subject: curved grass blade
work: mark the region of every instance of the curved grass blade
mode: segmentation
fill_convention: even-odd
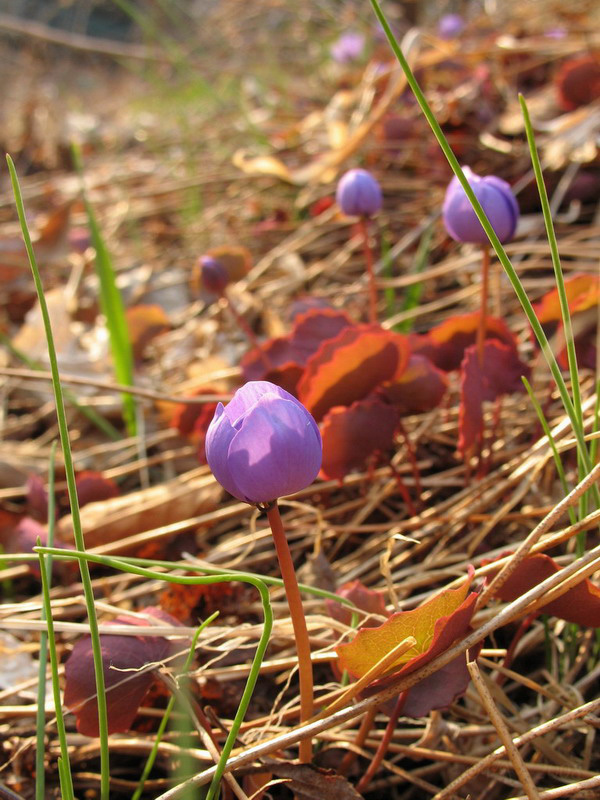
[[[112,260],[100,231],[94,211],[88,199],[84,184],[81,154],[78,146],[74,144],[72,150],[75,167],[81,179],[81,192],[86,211],[93,246],[96,252],[95,265],[100,287],[100,303],[108,329],[116,381],[125,386],[133,386],[133,367],[134,361],[123,301],[117,285]],[[124,419],[128,433],[132,437],[136,435],[135,398],[129,394],[124,394],[122,398]]]
[[[57,419],[62,449],[64,466],[72,517],[74,539],[78,550],[85,551],[85,546],[80,516],[74,468],[64,404],[64,398],[61,384],[51,323],[42,283],[26,220],[21,190],[12,158],[7,154],[7,161],[21,229],[31,268],[45,331],[55,400]],[[100,794],[101,800],[109,800],[109,757],[107,716],[104,677],[97,620],[95,610],[93,589],[87,562],[81,559],[80,568],[82,583],[89,623],[98,698],[98,711],[101,760],[101,781]]]
[[[580,423],[579,416],[568,390],[555,356],[524,288],[511,262],[465,176],[410,67],[381,9],[378,0],[371,0],[372,7],[387,37],[389,43],[403,71],[416,99],[453,171],[464,190],[493,248],[511,283],[532,328],[558,388],[564,408],[571,422],[578,449],[586,473],[590,471],[592,466],[584,436],[583,427]]]
[[[169,700],[164,712],[158,729],[155,738],[152,749],[145,764],[138,786],[132,797],[132,800],[139,800],[143,791],[144,785],[151,771],[157,757],[159,746],[166,729],[170,716],[175,704],[175,697],[173,694]],[[198,639],[201,633],[207,626],[211,624],[218,615],[218,612],[214,612],[197,629],[193,637],[189,651],[181,671],[181,675],[185,675],[188,671],[191,665],[195,652]]]
[[[35,772],[36,777],[35,792],[36,800],[45,800],[45,714],[46,692],[46,669],[48,657],[48,632],[42,630],[40,639],[36,725],[36,739]],[[56,441],[52,445],[49,462],[48,489],[48,546],[53,547],[55,527],[55,469]],[[48,590],[48,602],[52,573],[52,556],[40,558],[40,570],[44,572]],[[58,679],[55,681],[54,667],[52,671],[54,698],[60,698]],[[47,620],[46,604],[44,595],[44,605],[41,612],[41,620]],[[65,762],[68,766],[68,751]],[[66,795],[70,791],[66,786]],[[57,660],[55,651],[53,659]]]
[[[205,800],[214,800],[224,773],[226,763],[233,748],[252,696],[269,641],[273,623],[273,617],[267,585],[263,580],[248,575],[225,573],[221,575],[196,577],[192,576],[181,576],[158,572],[140,567],[121,559],[110,557],[97,557],[81,550],[70,551],[66,556],[64,550],[54,548],[36,547],[37,553],[50,554],[66,559],[76,558],[81,562],[96,562],[100,558],[102,563],[119,570],[151,579],[186,585],[203,585],[235,581],[244,582],[254,586],[259,592],[263,608],[263,629],[254,656],[247,681],[230,730],[222,749],[219,761]]]

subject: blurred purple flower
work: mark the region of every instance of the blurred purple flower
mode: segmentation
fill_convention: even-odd
[[[567,37],[568,33],[567,29],[560,27],[555,27],[549,29],[544,32],[545,37],[557,40],[561,40]]]
[[[510,187],[507,182],[495,176],[479,177],[468,167],[462,167],[468,181],[501,242],[505,242],[511,239],[515,232],[519,216],[519,207]],[[443,221],[450,236],[457,241],[484,244],[488,243],[488,238],[475,213],[457,177],[455,175],[450,182],[446,191],[443,207]]]
[[[458,14],[450,13],[442,16],[438,23],[438,34],[441,39],[451,39],[460,35],[463,31],[465,27],[465,20]]]
[[[223,294],[224,291],[229,282],[229,275],[224,265],[216,259],[207,255],[202,255],[199,260],[199,264],[202,284],[206,290],[219,295]]]
[[[316,478],[322,462],[322,444],[319,429],[312,416],[298,400],[278,386],[266,381],[252,381],[241,387],[225,408],[220,402],[208,429],[205,446],[207,461],[215,477],[229,493],[241,500],[252,504],[267,503],[305,488]]]
[[[350,216],[370,216],[381,209],[383,200],[380,186],[377,180],[367,171],[363,169],[352,169],[344,174],[337,185],[336,200],[344,214]]]
[[[343,64],[353,61],[360,57],[363,51],[365,43],[365,37],[361,33],[349,31],[343,34],[331,45],[330,52],[333,59],[337,62]]]

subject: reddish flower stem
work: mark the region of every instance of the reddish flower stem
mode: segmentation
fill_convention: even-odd
[[[395,468],[393,464],[390,464],[390,470],[396,481],[398,489],[403,499],[408,511],[411,516],[417,516],[417,510],[410,496],[410,494],[400,475],[399,471]]]
[[[399,696],[396,705],[387,725],[382,739],[367,770],[362,778],[357,785],[357,791],[362,794],[367,788],[372,778],[379,768],[385,756],[394,733],[397,721],[402,711],[407,694],[406,692],[402,692]]]
[[[266,507],[267,516],[270,524],[285,589],[296,642],[298,658],[300,693],[301,723],[308,721],[312,717],[314,708],[313,691],[313,679],[310,644],[306,622],[294,566],[277,503],[275,501]],[[310,739],[300,741],[299,753],[300,759],[304,764],[310,762],[312,757],[312,743]]]
[[[377,293],[375,277],[373,253],[370,245],[368,227],[368,222],[366,217],[360,217],[358,224],[363,240],[363,247],[367,269],[368,281],[369,303],[369,321],[374,324],[378,322],[377,313]]]
[[[274,368],[272,364],[265,353],[264,353],[254,332],[246,320],[237,310],[233,302],[226,291],[224,289],[220,296],[225,300],[230,313],[239,327],[243,332],[250,343],[259,353],[265,367],[269,371]]]
[[[401,420],[398,421],[398,430],[404,441],[406,448],[409,461],[412,469],[418,505],[422,506],[422,488],[420,472],[414,447],[406,430]]]
[[[480,367],[483,363],[483,351],[487,328],[488,305],[489,299],[489,282],[490,260],[490,251],[488,245],[482,245],[481,294],[480,301],[481,307],[476,342],[477,351]]]
[[[377,712],[377,708],[375,707],[370,709],[365,713],[360,726],[353,743],[356,748],[362,748],[372,728]],[[358,754],[352,750],[348,750],[342,760],[338,770],[341,775],[345,775],[356,759]]]
[[[532,624],[539,615],[539,612],[533,612],[522,620],[507,649],[502,666],[508,669],[511,667],[516,651],[518,645],[521,640]],[[505,682],[506,678],[502,673],[499,673],[496,680],[497,684],[501,686]]]

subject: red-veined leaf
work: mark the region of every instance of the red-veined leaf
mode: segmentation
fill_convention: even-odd
[[[145,348],[153,338],[169,330],[171,326],[168,316],[161,306],[155,305],[137,305],[128,308],[125,313],[127,326],[132,346],[133,355],[136,362],[142,359]]]
[[[294,326],[289,335],[270,340],[248,352],[242,359],[241,366],[245,380],[269,380],[296,395],[297,385],[308,359],[316,352],[323,342],[336,336],[345,328],[352,326],[350,318],[343,312],[328,308],[316,308],[297,315]]]
[[[426,336],[415,337],[411,338],[412,353],[418,353],[427,357],[440,369],[448,372],[459,368],[467,348],[475,343],[480,320],[480,312],[454,316],[430,330]],[[502,319],[488,316],[486,322],[486,339],[497,339],[516,351],[516,340]]]
[[[395,407],[401,416],[423,413],[439,406],[446,392],[448,383],[445,373],[440,370],[425,356],[416,354],[409,357],[407,366],[399,378],[385,383],[381,386],[380,393],[390,403]]]
[[[482,361],[475,345],[468,347],[461,367],[461,397],[459,411],[459,439],[458,448],[463,453],[470,453],[472,449],[481,439],[483,427],[483,401],[492,401],[501,396],[525,390],[520,376],[529,376],[530,368],[520,360],[515,350],[497,340],[489,340],[484,343]]]
[[[594,369],[596,365],[596,335],[598,319],[597,311],[600,300],[600,281],[596,275],[580,274],[573,276],[565,281],[565,290],[572,322],[578,365]],[[559,365],[565,370],[568,366],[568,359],[564,339],[564,332],[558,290],[554,289],[545,295],[535,307],[536,314],[548,337],[555,335],[559,338],[555,348]]]
[[[298,397],[319,422],[333,406],[347,406],[366,397],[383,382],[399,375],[405,367],[409,356],[408,341],[404,336],[385,330],[376,325],[362,325],[344,329],[338,336],[324,342],[313,356],[307,362],[305,371],[298,385]]]
[[[364,467],[367,460],[373,453],[386,450],[391,447],[398,422],[398,413],[394,407],[375,398],[369,398],[352,403],[348,408],[341,406],[333,408],[326,414],[321,427],[323,446],[322,476],[328,479],[342,480],[351,470]]]
[[[356,607],[370,615],[376,615],[385,617],[389,616],[386,610],[384,595],[382,591],[370,589],[359,580],[354,580],[343,584],[337,589],[336,594],[353,602]],[[351,625],[352,613],[350,608],[333,600],[327,599],[325,603],[329,614],[332,618],[347,625]],[[377,620],[371,617],[364,622],[362,627],[373,627],[379,624]]]
[[[382,677],[392,674],[411,672],[427,663],[447,649],[467,631],[474,611],[477,593],[469,591],[474,571],[470,568],[469,575],[463,584],[456,589],[445,589],[416,609],[394,614],[382,625],[376,628],[361,629],[350,643],[338,645],[338,669],[347,671],[355,678],[362,677],[407,636],[415,636],[416,644],[400,658]]]
[[[586,578],[557,599],[540,609],[540,613],[545,613],[582,626],[595,628],[600,627],[600,589]],[[560,571],[560,567],[550,556],[540,553],[525,558],[497,591],[496,596],[506,602],[512,602],[549,577]]]

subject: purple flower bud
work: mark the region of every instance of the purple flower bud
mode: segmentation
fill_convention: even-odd
[[[460,35],[463,31],[465,27],[464,19],[459,15],[454,13],[450,13],[442,16],[438,23],[438,34],[441,39],[452,39]]]
[[[352,169],[344,174],[337,185],[336,200],[344,214],[350,216],[371,216],[381,209],[383,200],[380,186],[377,180],[367,171],[363,169]]]
[[[330,50],[332,58],[337,62],[343,64],[356,60],[362,53],[365,43],[365,38],[361,33],[349,31],[343,34],[332,44]]]
[[[519,216],[519,207],[508,183],[495,176],[480,177],[467,167],[462,167],[465,175],[500,241],[505,242],[511,239],[515,232]],[[443,207],[443,221],[450,236],[457,241],[484,244],[488,243],[488,238],[475,213],[457,177],[455,175],[450,182],[446,191]]]
[[[281,496],[291,494],[308,486],[318,474],[322,459],[322,444],[319,429],[313,417],[299,401],[280,387],[266,381],[252,381],[241,387],[225,408],[220,402],[209,426],[205,440],[206,459],[215,477],[228,492],[239,499],[252,504],[269,503]]]
[[[207,255],[202,255],[199,260],[199,264],[202,284],[205,289],[221,296],[229,282],[229,275],[225,267],[219,260]]]

